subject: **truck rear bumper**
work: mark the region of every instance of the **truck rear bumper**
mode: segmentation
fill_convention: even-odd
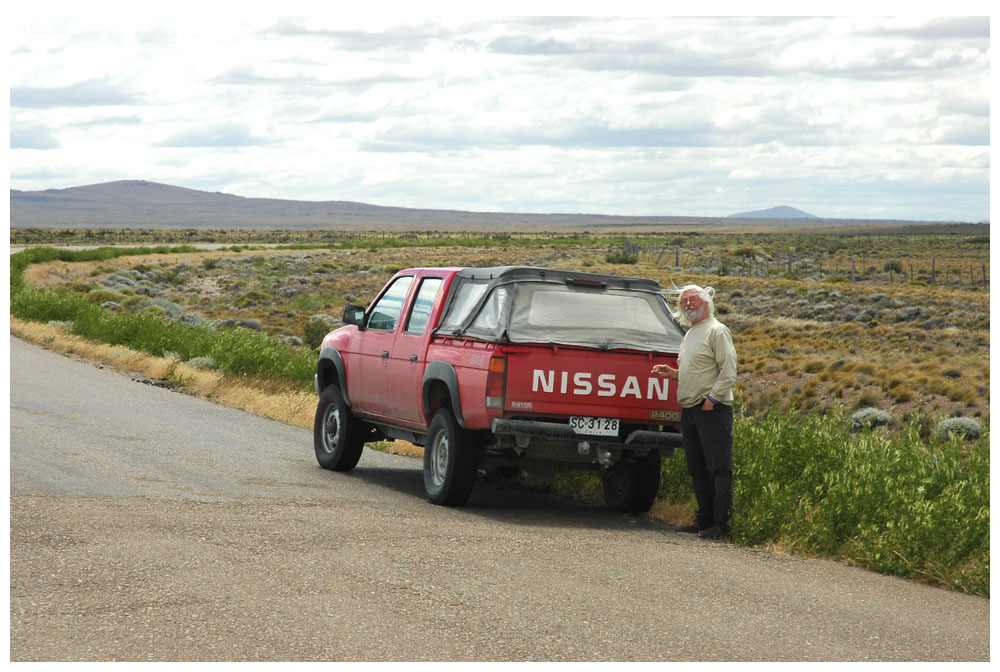
[[[616,437],[607,437],[578,434],[566,424],[538,421],[503,419],[494,419],[490,428],[500,443],[522,453],[550,452],[554,450],[566,454],[575,454],[574,461],[616,462],[623,455],[629,453],[646,453],[651,450],[659,450],[662,457],[668,458],[672,456],[675,448],[682,446],[681,433],[644,430],[635,430],[622,440]]]

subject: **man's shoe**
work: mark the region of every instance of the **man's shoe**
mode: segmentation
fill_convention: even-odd
[[[699,531],[698,534],[699,538],[715,540],[720,540],[726,536],[726,532],[721,528],[716,526]]]
[[[692,534],[701,532],[703,528],[696,523],[686,524],[688,525],[677,526],[675,529],[676,532],[687,533],[692,533]]]

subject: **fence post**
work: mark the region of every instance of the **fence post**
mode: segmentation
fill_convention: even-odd
[[[936,278],[936,258],[932,257],[931,284],[935,284]]]

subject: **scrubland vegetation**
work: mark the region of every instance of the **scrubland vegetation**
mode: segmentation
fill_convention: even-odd
[[[685,234],[623,243],[622,238],[602,235],[438,235],[422,234],[343,235],[335,240],[300,240],[275,250],[237,246],[206,252],[189,247],[80,250],[31,249],[11,257],[11,313],[21,319],[57,323],[86,338],[119,344],[232,375],[283,381],[309,389],[319,338],[336,325],[345,303],[367,303],[394,271],[411,266],[524,264],[653,277],[668,289],[693,282],[716,287],[718,316],[731,328],[740,358],[735,456],[737,492],[733,536],[735,542],[845,559],[881,571],[989,595],[989,317],[988,236],[732,236]],[[683,523],[694,509],[682,454],[666,462],[661,497],[652,515]],[[583,498],[599,498],[597,481],[583,474],[556,480],[558,490]]]

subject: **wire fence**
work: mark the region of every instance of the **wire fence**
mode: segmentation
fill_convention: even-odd
[[[670,242],[658,243],[643,243],[631,242],[626,238],[623,242],[623,252],[640,262],[662,268],[668,267],[689,272],[747,277],[779,277],[808,280],[879,284],[922,284],[948,286],[989,287],[989,264],[979,261],[939,260],[935,257],[913,261],[871,256],[827,259],[815,253],[795,253],[761,256],[749,247],[740,247],[738,241],[734,251],[722,250],[721,246],[704,245],[699,247],[687,247]]]

